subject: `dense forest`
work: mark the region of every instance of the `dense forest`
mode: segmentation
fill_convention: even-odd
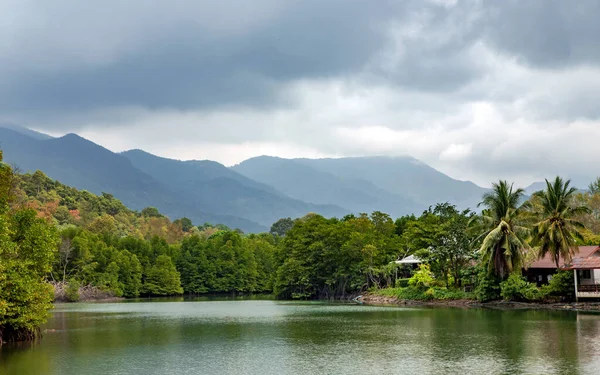
[[[130,210],[111,194],[96,195],[69,187],[49,178],[41,170],[31,174],[15,174],[9,166],[2,164],[0,237],[0,339],[9,340],[35,333],[35,328],[45,319],[52,300],[69,301],[92,298],[156,296],[209,293],[272,293],[281,298],[349,298],[367,290],[383,289],[405,298],[461,298],[467,289],[474,289],[477,297],[484,300],[502,297],[533,300],[541,295],[520,277],[513,277],[514,272],[547,253],[569,259],[573,246],[600,242],[600,181],[593,182],[585,193],[577,191],[559,178],[547,184],[547,190],[525,198],[524,192],[501,180],[483,197],[481,213],[458,209],[450,203],[438,203],[418,216],[412,215],[395,219],[382,212],[365,213],[330,219],[313,213],[297,219],[283,218],[273,224],[269,233],[249,234],[222,225],[198,224],[185,217],[172,220],[151,206],[139,211]],[[394,261],[413,253],[427,263],[415,273]],[[22,315],[21,311],[31,311],[31,316]]]

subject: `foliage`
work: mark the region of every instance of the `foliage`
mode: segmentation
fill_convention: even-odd
[[[397,267],[389,263],[397,258],[398,246],[398,238],[395,232],[395,226],[389,215],[379,212],[375,212],[369,216],[365,214],[347,217],[342,220],[325,218],[319,215],[311,214],[295,221],[294,225],[282,240],[277,258],[280,265],[276,275],[274,290],[277,295],[283,298],[327,298],[340,297],[376,286],[394,285]]]
[[[549,284],[542,287],[544,294],[554,296],[558,296],[562,297],[567,300],[573,300],[575,297],[575,293],[574,276],[572,271],[559,271],[554,274],[549,282]]]
[[[523,218],[523,212],[527,205],[519,206],[520,201],[524,193],[523,189],[515,189],[504,180],[493,184],[492,192],[485,194],[481,203],[485,208],[481,215],[474,217],[471,221],[471,227],[480,233],[477,239],[482,241],[479,251],[482,263],[486,265],[488,272],[493,273],[503,279],[507,277],[512,271],[520,269],[523,263],[524,250],[529,247],[526,239],[529,231],[521,225]]]
[[[592,182],[588,185],[588,189],[589,193],[593,195],[598,194],[600,193],[600,177],[598,177]]]
[[[52,288],[46,281],[45,277],[50,270],[53,258],[56,252],[58,239],[55,229],[42,219],[37,217],[36,212],[30,209],[10,209],[8,204],[11,200],[11,192],[13,175],[11,169],[2,162],[2,155],[0,152],[0,344],[4,341],[15,341],[34,338],[39,329],[39,325],[46,321],[53,297]]]
[[[418,271],[415,272],[413,276],[409,279],[408,284],[411,287],[418,289],[426,289],[434,285],[435,281],[433,274],[430,270],[429,265],[421,264]]]
[[[438,300],[449,300],[472,299],[472,294],[456,289],[451,289],[440,287],[431,287],[426,289],[422,289],[411,287],[397,287],[395,288],[389,288],[378,290],[374,292],[376,295],[380,295],[388,297],[394,297],[400,300],[415,300],[419,301]]]
[[[584,241],[582,230],[585,226],[574,218],[590,211],[586,206],[572,204],[576,189],[570,186],[570,180],[563,182],[562,178],[557,176],[552,184],[546,179],[547,191],[538,192],[534,195],[540,200],[541,212],[540,211],[541,220],[533,227],[532,236],[532,244],[539,247],[539,257],[542,258],[549,253],[557,267],[560,267],[560,257],[565,263],[569,264],[573,256],[578,250],[576,243]]]
[[[396,280],[395,287],[398,287],[403,288],[408,287],[410,278],[401,278]]]
[[[65,291],[65,296],[68,302],[77,302],[80,300],[80,296],[79,292],[80,284],[79,282],[75,280],[71,280],[67,285],[67,287]]]
[[[476,299],[481,302],[486,302],[496,300],[500,298],[500,278],[494,274],[490,274],[485,268],[481,268],[479,274],[478,273],[477,284],[474,293]]]
[[[455,287],[461,286],[461,270],[465,268],[474,255],[471,244],[473,239],[467,230],[469,221],[473,214],[469,210],[459,211],[452,205],[445,203],[437,204],[434,208],[424,212],[422,216],[408,223],[402,238],[405,243],[418,244],[421,248],[416,250],[416,255],[421,259],[429,264],[436,277],[447,285],[452,281]]]
[[[170,257],[165,255],[158,256],[154,265],[148,270],[146,279],[143,285],[143,290],[144,294],[156,296],[182,294],[183,292],[180,281],[180,275],[177,271]]]
[[[293,227],[294,222],[291,218],[287,217],[289,218],[284,218],[280,219],[272,225],[270,229],[270,233],[274,235],[283,236]]]
[[[545,293],[533,283],[527,282],[523,276],[519,273],[513,273],[504,281],[500,283],[501,295],[505,300],[520,301],[530,302],[539,301],[545,297]]]

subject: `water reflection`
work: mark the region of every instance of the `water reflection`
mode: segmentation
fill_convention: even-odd
[[[126,374],[130,373],[161,374],[310,374],[337,373],[352,374],[471,373],[500,374],[543,373],[600,374],[600,315],[536,310],[500,311],[481,309],[433,308],[394,308],[362,306],[345,304],[305,303],[228,299],[220,301],[134,302],[111,304],[75,304],[59,306],[46,328],[55,329],[41,341],[29,347],[3,347],[0,351],[0,374]]]

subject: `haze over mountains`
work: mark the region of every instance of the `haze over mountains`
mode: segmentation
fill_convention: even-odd
[[[131,208],[139,210],[148,206],[154,206],[171,218],[188,217],[196,224],[207,222],[220,223],[249,232],[263,231],[281,217],[299,217],[313,211],[328,217],[379,210],[396,217],[410,213],[418,214],[430,205],[448,201],[462,208],[474,207],[486,190],[470,182],[456,180],[411,157],[362,157],[331,159],[286,159],[262,156],[250,159],[230,168],[214,161],[181,161],[159,157],[140,150],[115,153],[75,134],[55,138],[23,128],[2,126],[0,130],[0,147],[4,152],[5,161],[18,166],[23,172],[41,170],[49,176],[66,184],[98,194],[104,192],[113,194]]]

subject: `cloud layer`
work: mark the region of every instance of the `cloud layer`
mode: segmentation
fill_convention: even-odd
[[[595,145],[600,137],[600,44],[599,1],[462,1],[440,0],[367,3],[359,0],[253,0],[232,2],[120,0],[88,1],[41,1],[9,0],[0,3],[0,67],[0,122],[11,122],[56,134],[76,132],[117,151],[138,147],[160,155],[186,159],[206,158],[232,164],[255,155],[303,156],[412,155],[453,176],[486,185],[501,177],[524,184],[560,173],[583,181],[599,174]]]

